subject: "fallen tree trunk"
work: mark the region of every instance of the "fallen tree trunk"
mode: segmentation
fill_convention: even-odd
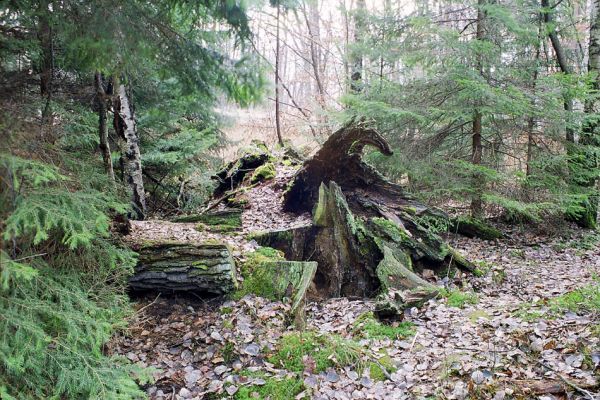
[[[212,243],[197,244],[170,242],[158,242],[133,247],[139,254],[139,260],[135,270],[135,274],[129,279],[129,285],[133,290],[180,291],[194,291],[210,293],[219,295],[227,293],[236,288],[235,264],[228,246],[224,244]]]

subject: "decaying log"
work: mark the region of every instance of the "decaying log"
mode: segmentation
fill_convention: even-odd
[[[228,293],[236,287],[235,264],[230,250],[226,244],[214,243],[197,244],[170,242],[162,242],[158,243],[150,243],[134,247],[139,254],[139,260],[134,274],[128,282],[132,290],[185,291],[195,291],[216,294],[218,295]]]
[[[476,237],[485,240],[492,240],[501,238],[503,236],[502,232],[487,224],[482,220],[470,217],[459,217],[451,219],[451,231],[471,238]]]
[[[269,151],[264,143],[253,142],[252,146],[244,150],[243,154],[236,160],[232,161],[227,164],[213,176],[210,178],[218,182],[212,197],[218,198],[226,192],[234,190],[239,184],[243,182],[246,177],[251,176],[253,171],[264,164],[269,160]]]

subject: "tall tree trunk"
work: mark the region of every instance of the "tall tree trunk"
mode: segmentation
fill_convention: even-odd
[[[591,192],[581,205],[584,211],[574,220],[581,226],[588,228],[595,228],[597,224],[598,205],[597,180],[598,157],[597,152],[600,146],[598,113],[600,109],[599,101],[596,97],[600,90],[600,0],[593,0],[590,19],[590,40],[588,50],[588,71],[593,77],[592,85],[594,92],[593,97],[588,98],[584,104],[585,119],[580,140],[582,156],[578,157],[581,176],[580,182],[584,190]]]
[[[46,103],[42,112],[42,125],[50,124],[52,95],[53,73],[54,56],[53,47],[53,37],[50,19],[50,6],[51,2],[47,1],[41,1],[39,7],[39,13],[38,30],[37,35],[40,42],[41,53],[40,68],[40,94],[46,99]]]
[[[541,0],[542,12],[544,22],[547,29],[548,35],[555,53],[557,62],[561,71],[565,74],[569,75],[573,72],[568,62],[557,33],[553,25],[553,10],[549,4],[549,0]],[[565,130],[566,134],[566,140],[571,143],[574,143],[575,139],[574,131],[571,125],[571,118],[573,111],[573,100],[565,94],[564,103],[564,109],[566,113],[566,126]]]
[[[283,148],[284,144],[281,131],[280,112],[280,92],[279,88],[280,84],[280,47],[280,6],[277,2],[276,19],[276,43],[275,66],[275,114],[276,132],[279,146],[280,144]]]
[[[355,48],[351,53],[351,66],[352,70],[350,88],[352,93],[358,93],[362,90],[363,84],[362,82],[363,78],[363,58],[360,50]],[[361,42],[365,27],[365,21],[366,5],[365,0],[357,0],[354,19],[354,46]]]
[[[115,178],[112,162],[108,131],[107,116],[107,98],[108,96],[104,87],[103,80],[101,73],[96,72],[94,78],[96,93],[96,101],[99,119],[99,148],[102,155],[104,167],[106,172],[113,182]]]
[[[482,115],[478,104],[475,108],[472,127],[472,163],[477,166],[481,165],[482,159]],[[471,199],[471,214],[475,217],[481,217],[483,214],[483,206],[482,197],[483,185],[481,173],[475,172],[473,179],[474,192]],[[476,40],[481,41],[485,40],[485,19],[486,17],[484,7],[487,0],[478,0],[477,26],[476,31]],[[483,57],[478,49],[476,65],[479,74],[483,76]]]
[[[526,165],[526,176],[531,176],[532,172],[533,150],[535,143],[534,137],[535,131],[535,118],[532,114],[528,119],[527,130],[527,136],[528,140],[527,142]],[[538,33],[538,39],[536,43],[535,60],[534,70],[532,76],[532,90],[533,98],[531,106],[533,110],[536,106],[535,101],[535,96],[539,71],[539,65],[541,50],[542,29],[541,18]]]
[[[121,141],[121,149],[124,172],[124,177],[131,190],[132,203],[138,219],[143,219],[146,212],[145,194],[142,173],[141,156],[139,146],[139,139],[136,128],[133,108],[124,85],[115,83],[117,89],[114,106],[115,112],[115,116],[114,123],[116,132]]]

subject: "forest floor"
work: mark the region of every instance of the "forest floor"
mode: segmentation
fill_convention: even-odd
[[[545,400],[565,398],[567,391],[576,398],[597,399],[600,361],[600,319],[598,314],[600,262],[600,238],[597,233],[570,228],[568,233],[547,236],[505,226],[506,239],[490,242],[450,235],[448,239],[455,248],[480,265],[486,275],[479,277],[458,274],[452,278],[428,276],[431,281],[449,288],[447,295],[430,300],[423,308],[407,310],[402,324],[369,336],[364,315],[374,307],[372,300],[339,298],[307,304],[307,331],[299,335],[286,326],[284,315],[289,305],[251,296],[235,301],[222,298],[207,299],[191,296],[148,296],[137,299],[135,315],[127,331],[112,342],[112,350],[143,366],[153,367],[156,381],[146,388],[151,399],[271,398],[275,399],[402,399],[425,398],[457,399],[474,398],[539,398]],[[255,187],[248,195],[251,205],[243,216],[244,229],[232,235],[197,232],[192,224],[157,221],[134,222],[132,235],[162,239],[205,240],[208,235],[228,241],[240,256],[258,246],[243,235],[251,231],[282,228],[309,223],[310,216],[291,217],[284,214],[275,200],[290,172],[280,170],[275,181]],[[585,308],[589,301],[596,301],[596,308]]]

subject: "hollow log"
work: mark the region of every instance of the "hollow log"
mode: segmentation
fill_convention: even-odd
[[[129,281],[129,285],[132,290],[183,291],[194,291],[221,295],[229,292],[236,287],[235,264],[230,250],[226,244],[212,243],[197,244],[170,242],[156,242],[133,247],[139,254],[139,260],[134,274]]]

